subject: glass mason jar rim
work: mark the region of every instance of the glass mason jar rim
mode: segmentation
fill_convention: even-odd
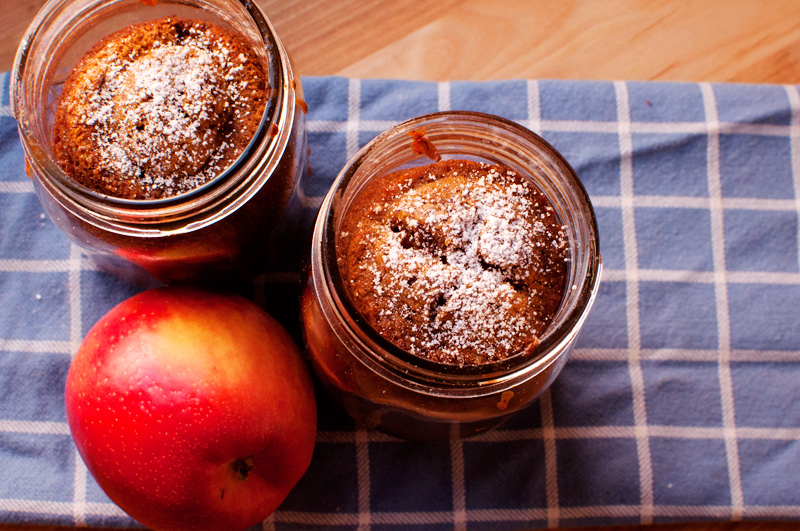
[[[261,150],[283,152],[288,141],[289,129],[282,124],[293,117],[295,100],[285,97],[286,87],[291,81],[289,60],[269,20],[255,3],[248,0],[227,0],[240,4],[250,18],[266,49],[267,90],[269,94],[266,107],[253,137],[240,155],[229,167],[208,182],[194,189],[165,198],[153,199],[128,199],[99,193],[69,177],[54,159],[46,138],[41,138],[41,131],[35,131],[33,113],[43,112],[35,107],[32,112],[26,102],[41,100],[41,94],[31,94],[31,89],[25,83],[31,53],[39,46],[49,45],[54,49],[59,45],[38,40],[48,37],[49,25],[86,16],[111,3],[100,0],[90,0],[80,9],[67,13],[66,9],[73,0],[49,0],[40,10],[26,31],[16,54],[11,76],[10,96],[12,112],[18,124],[29,163],[42,169],[36,175],[44,175],[48,183],[83,209],[91,211],[101,219],[111,224],[119,224],[135,232],[138,225],[162,224],[181,220],[198,214],[198,204],[204,205],[203,212],[220,208],[219,204],[227,196],[246,196],[249,185],[246,181],[249,175],[268,175],[272,172],[253,171],[260,163],[251,156]],[[269,161],[277,163],[277,157],[265,156],[260,165],[268,165]],[[278,127],[279,134],[273,138],[269,133],[273,124]],[[78,24],[69,28],[67,35],[75,31]],[[63,26],[55,29],[56,34],[63,30]],[[33,90],[45,90],[35,86]]]
[[[533,374],[557,360],[562,349],[574,339],[587,315],[596,294],[602,267],[596,218],[588,194],[574,170],[558,151],[540,136],[517,123],[495,115],[471,111],[440,111],[419,116],[398,124],[378,135],[358,151],[339,173],[321,206],[314,232],[312,255],[321,254],[321,270],[311,270],[324,277],[317,285],[321,288],[344,327],[348,336],[370,358],[360,360],[379,372],[396,374],[403,379],[413,379],[421,388],[439,385],[449,388],[480,385],[486,391],[511,379]],[[345,200],[344,191],[364,164],[385,148],[384,143],[399,138],[408,143],[411,131],[422,131],[438,149],[434,134],[451,132],[478,123],[488,131],[487,121],[496,131],[519,137],[551,157],[562,174],[570,180],[568,189],[573,193],[589,223],[588,254],[583,272],[578,272],[579,292],[573,296],[569,285],[565,288],[562,307],[570,296],[573,303],[568,315],[560,320],[555,328],[548,327],[546,335],[539,345],[529,352],[521,351],[502,360],[478,365],[458,365],[431,361],[404,351],[381,336],[360,316],[347,295],[342,282],[336,258],[336,207]],[[460,155],[455,148],[451,153],[457,158],[471,158],[469,152]],[[390,172],[398,168],[379,168],[376,173]],[[535,176],[525,174],[540,186]],[[576,247],[572,242],[571,261]],[[554,203],[564,224],[563,214]],[[373,355],[377,349],[382,355]]]

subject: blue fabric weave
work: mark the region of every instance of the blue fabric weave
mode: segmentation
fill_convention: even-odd
[[[309,113],[310,179],[305,187],[307,224],[338,171],[363,143],[401,120],[436,110],[465,109],[494,113],[522,123],[552,143],[573,164],[591,196],[598,217],[605,270],[598,298],[572,357],[554,386],[534,405],[498,429],[471,439],[428,444],[406,442],[358,428],[321,394],[318,443],[310,469],[277,512],[261,525],[261,529],[494,530],[560,526],[741,519],[800,519],[800,93],[796,86],[550,80],[440,83],[320,77],[303,79]],[[133,527],[137,525],[104,496],[77,456],[65,419],[62,391],[70,360],[84,334],[107,310],[139,289],[96,270],[44,215],[24,170],[24,161],[8,99],[8,75],[0,79],[0,522]],[[298,338],[296,270],[266,274],[254,297]]]

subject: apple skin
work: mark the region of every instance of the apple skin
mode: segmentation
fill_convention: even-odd
[[[241,530],[256,524],[274,512],[307,469],[314,449],[316,429],[316,403],[308,369],[293,339],[272,317],[244,297],[196,289],[167,287],[143,292],[117,305],[90,330],[74,358],[67,377],[65,397],[68,423],[79,453],[99,485],[116,504],[143,525],[159,531]]]

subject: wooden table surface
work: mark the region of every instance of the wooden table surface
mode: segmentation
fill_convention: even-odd
[[[332,75],[433,80],[474,80],[520,78],[604,79],[800,83],[800,3],[796,0],[337,0],[257,0],[267,13],[303,75]],[[45,0],[0,0],[4,20],[0,43],[0,71],[10,70],[21,34]]]
[[[373,0],[257,0],[271,19],[302,75],[332,75],[430,80],[474,80],[524,78],[703,81],[800,84],[800,0]],[[0,71],[10,71],[18,41],[44,0],[0,0],[4,20],[0,43]],[[640,529],[655,531],[799,531],[800,523],[739,522],[644,526]],[[60,528],[0,524],[0,531],[53,531]],[[639,527],[615,527],[602,530],[635,530]]]

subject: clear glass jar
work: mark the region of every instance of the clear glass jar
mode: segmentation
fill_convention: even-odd
[[[407,121],[379,135],[356,154],[339,175],[321,207],[314,230],[310,258],[301,301],[301,316],[308,356],[320,380],[351,416],[367,426],[409,439],[440,439],[456,435],[469,436],[493,427],[531,403],[552,383],[566,362],[597,292],[602,268],[596,220],[590,200],[576,173],[556,150],[537,135],[513,122],[486,114],[456,111],[430,114]],[[570,256],[566,286],[559,309],[537,347],[488,364],[461,366],[432,362],[405,352],[379,337],[351,305],[338,268],[336,249],[341,223],[355,197],[368,181],[400,169],[432,163],[419,146],[413,145],[421,130],[443,159],[468,159],[503,165],[532,180],[547,195],[566,229]]]
[[[27,160],[27,168],[46,214],[102,268],[145,285],[250,278],[265,269],[274,253],[275,242],[292,228],[292,218],[307,160],[306,119],[301,82],[271,24],[255,3],[247,0],[161,0],[154,2],[139,0],[50,0],[41,10],[23,38],[16,57],[11,80],[11,103]],[[205,20],[232,30],[248,41],[264,65],[271,94],[261,122],[248,147],[231,167],[202,187],[169,198],[153,200],[122,199],[101,194],[75,182],[62,171],[53,155],[53,125],[55,109],[63,83],[84,53],[104,37],[131,24],[173,15],[184,18]]]

